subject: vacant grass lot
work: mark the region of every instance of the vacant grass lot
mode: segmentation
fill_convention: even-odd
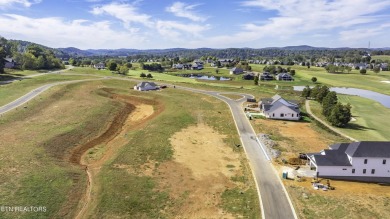
[[[345,104],[350,103],[352,107],[352,114],[354,119],[344,128],[337,128],[342,132],[358,140],[363,141],[390,141],[390,134],[388,131],[388,125],[390,122],[390,116],[389,118],[390,109],[385,107],[379,103],[375,101],[369,99],[356,96],[344,95],[338,95],[339,101]],[[325,117],[321,113],[321,106],[318,102],[312,101],[310,102],[313,113],[319,117],[326,121]]]
[[[168,183],[161,184],[168,175],[164,175],[164,168],[172,164],[172,159],[174,152],[170,142],[169,137],[187,127],[203,123],[211,127],[217,132],[227,136],[224,140],[227,150],[240,156],[241,164],[238,168],[236,177],[229,180],[234,186],[221,194],[213,194],[221,197],[221,208],[228,213],[249,218],[259,218],[259,212],[256,191],[248,165],[245,159],[245,155],[242,151],[235,148],[235,143],[239,141],[236,131],[233,127],[233,122],[228,107],[223,103],[210,97],[194,94],[180,90],[169,88],[160,92],[144,92],[130,91],[129,95],[135,95],[139,97],[150,98],[163,102],[165,110],[158,117],[147,123],[144,128],[128,133],[129,143],[122,148],[119,156],[104,167],[99,179],[104,189],[93,217],[100,215],[107,217],[154,218],[160,217],[175,218],[183,214],[179,209],[184,209],[191,199],[190,194],[192,194],[190,188],[185,189],[180,185]],[[189,172],[179,165],[174,165],[171,169],[172,173],[177,175],[179,181],[192,176]],[[131,169],[144,172],[143,168],[147,167],[151,175],[132,173],[117,166],[124,166]],[[183,192],[177,196],[171,196],[175,190]],[[204,184],[202,180],[198,181],[190,180],[200,185]],[[125,90],[116,90],[121,93],[129,93]],[[208,133],[198,133],[203,135]],[[243,195],[239,191],[244,191]],[[111,81],[106,83],[115,83]],[[236,181],[240,178],[244,179]]]
[[[229,188],[219,188],[223,192],[209,195],[216,198],[224,214],[236,217],[258,218],[260,214],[257,193],[248,164],[242,149],[235,149],[235,143],[239,142],[229,109],[224,103],[211,97],[198,95],[176,89],[169,88],[160,92],[148,92],[142,93],[132,90],[133,82],[114,80],[106,80],[65,85],[54,87],[29,103],[27,108],[20,109],[7,113],[0,118],[0,139],[0,153],[4,156],[0,161],[1,168],[0,175],[0,189],[1,203],[5,205],[38,206],[47,206],[47,212],[18,214],[0,212],[0,218],[73,218],[78,211],[79,201],[85,191],[86,177],[84,169],[68,163],[69,151],[74,147],[104,132],[106,126],[124,105],[102,95],[102,87],[112,88],[114,92],[127,95],[135,95],[139,98],[152,99],[164,103],[164,112],[141,129],[128,133],[129,144],[123,147],[118,157],[111,160],[101,171],[98,180],[104,189],[98,198],[98,206],[92,217],[102,217],[111,218],[116,216],[131,218],[179,217],[181,213],[178,209],[184,208],[191,199],[191,191],[184,187],[179,197],[172,196],[171,192],[175,190],[176,183],[166,182],[164,175],[156,171],[172,162],[174,151],[168,139],[175,133],[191,125],[206,124],[221,135],[228,136],[224,140],[226,153],[231,153],[239,157],[239,165],[226,165],[226,170],[231,171],[234,177],[226,178]],[[19,96],[11,91],[19,92],[18,89],[29,89],[54,81],[85,78],[76,76],[49,75],[10,84],[0,92],[3,96],[12,95],[13,99]],[[152,176],[135,173],[126,174],[126,170],[116,168],[113,164],[120,163],[136,168],[147,165],[152,159],[155,163],[150,168],[156,170]],[[198,181],[192,181],[188,170],[172,166],[183,175],[175,177],[187,177],[196,186]],[[17,84],[24,83],[27,87]],[[169,173],[169,167],[164,173]]]
[[[109,122],[121,105],[105,97],[97,95],[94,91],[101,86],[101,82],[92,82],[58,86],[51,89],[30,102],[28,107],[12,111],[0,117],[0,152],[2,156],[0,163],[1,168],[0,175],[0,202],[6,206],[46,206],[47,212],[28,212],[24,213],[12,212],[0,212],[0,218],[73,218],[80,198],[85,191],[85,170],[78,166],[71,165],[66,159],[70,149],[89,138],[102,132],[107,122]],[[57,141],[64,136],[74,136],[62,140]],[[16,83],[8,86],[18,86]]]
[[[390,61],[390,55],[375,55],[377,56],[373,56],[372,55],[371,60],[379,60],[386,61]]]
[[[31,78],[27,78],[20,81],[15,81],[10,84],[0,85],[0,106],[4,105],[22,96],[32,90],[43,85],[55,82],[58,82],[72,80],[88,79],[94,77],[84,76],[75,76],[67,75],[69,76],[61,75],[54,74],[52,75],[47,75]]]

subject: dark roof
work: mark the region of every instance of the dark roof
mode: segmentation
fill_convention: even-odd
[[[326,155],[313,155],[317,166],[351,166],[351,164],[346,153],[345,152],[348,147],[349,143],[344,143],[340,144],[334,145],[337,149],[333,149],[329,150],[328,149],[324,150],[325,154]]]
[[[361,142],[355,142],[351,143],[345,153],[352,157],[383,157],[390,158],[390,142],[370,141],[363,141]]]
[[[354,157],[364,157],[371,158],[375,157],[380,158],[390,158],[390,142],[368,141],[364,141],[362,142],[344,143],[340,143],[329,146],[329,151],[328,149],[324,150],[325,154],[310,154],[314,159],[317,166],[352,166],[347,156]]]
[[[153,82],[139,82],[141,83],[137,84],[137,87],[144,87],[148,85],[155,87],[158,86]]]

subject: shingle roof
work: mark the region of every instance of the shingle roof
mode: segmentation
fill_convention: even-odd
[[[329,150],[328,149],[324,150],[325,154],[326,155],[313,155],[317,166],[351,166],[351,164],[345,151],[348,147],[349,143],[344,143],[335,145],[334,149]]]
[[[355,142],[351,143],[345,153],[352,157],[389,157],[390,159],[390,142],[370,141],[363,141],[361,142]]]
[[[158,86],[153,82],[139,82],[141,83],[137,84],[137,87],[142,87],[142,88],[148,85],[155,87]]]

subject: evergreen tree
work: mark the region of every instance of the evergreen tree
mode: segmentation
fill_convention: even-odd
[[[259,84],[259,76],[255,76],[254,79],[254,84],[257,85]]]

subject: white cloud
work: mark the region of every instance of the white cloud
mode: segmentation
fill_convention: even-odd
[[[19,5],[21,5],[25,7],[29,7],[33,4],[36,4],[41,2],[41,0],[0,0],[0,8],[7,7],[9,7],[16,4]]]
[[[191,38],[192,37],[201,37],[201,32],[205,31],[209,29],[210,29],[210,25],[186,24],[173,21],[164,21],[160,20],[156,22],[156,27],[159,33],[164,37],[173,40],[185,40],[184,38],[180,39],[180,37],[184,34],[189,34]]]
[[[274,12],[274,16],[266,17],[259,16],[259,20],[241,25],[241,30],[238,28],[235,34],[210,37],[201,41],[193,41],[192,45],[203,43],[203,45],[210,47],[227,47],[230,45],[242,45],[249,42],[262,43],[261,39],[267,39],[268,42],[280,42],[286,39],[296,40],[293,36],[301,36],[305,35],[305,39],[316,38],[325,31],[329,35],[333,35],[333,39],[338,40],[346,41],[348,33],[354,29],[361,31],[365,29],[370,31],[364,31],[367,37],[382,34],[386,28],[372,28],[372,26],[378,26],[387,22],[389,16],[383,12],[390,7],[390,1],[386,0],[345,0],[341,1],[323,0],[319,1],[301,0],[250,0],[241,2],[241,6],[261,9],[265,11]],[[364,37],[364,34],[359,36]],[[256,47],[254,43],[251,44]]]
[[[170,6],[166,8],[166,11],[174,14],[175,16],[180,17],[186,18],[196,22],[203,22],[207,20],[208,18],[205,16],[200,15],[193,11],[193,9],[200,5],[198,4],[194,4],[190,5],[182,2],[175,2]]]
[[[42,18],[31,18],[19,15],[11,14],[8,14],[0,16],[0,23],[5,24],[12,24],[10,25],[0,25],[0,31],[4,37],[11,39],[22,39],[39,43],[56,48],[73,46],[84,49],[91,48],[138,48],[146,42],[145,38],[142,35],[134,34],[128,31],[119,31],[113,30],[110,26],[110,22],[106,21],[96,22],[92,22],[85,20],[78,20],[66,21],[61,18],[52,17]]]
[[[114,2],[112,3],[101,6],[94,7],[90,12],[95,15],[102,15],[106,14],[114,17],[123,22],[128,28],[133,23],[139,23],[144,25],[148,27],[152,27],[154,25],[152,21],[151,20],[151,16],[150,16],[146,14],[139,13],[137,8],[133,5],[135,4],[121,3]]]

